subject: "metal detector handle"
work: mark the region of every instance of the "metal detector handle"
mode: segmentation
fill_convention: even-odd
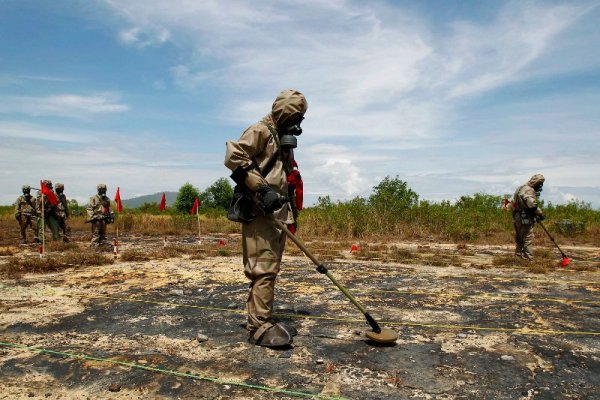
[[[379,325],[371,315],[367,311],[344,286],[339,283],[327,269],[325,265],[319,262],[319,261],[306,247],[282,222],[275,218],[273,214],[269,214],[268,216],[279,228],[283,230],[288,237],[296,244],[317,267],[317,271],[327,276],[346,296],[364,315],[374,332],[379,333],[382,331]]]
[[[538,223],[543,229],[554,244],[557,248],[561,254],[564,258],[568,258],[564,252],[562,251],[558,245],[555,240],[546,228],[544,224],[540,221],[538,221]]]

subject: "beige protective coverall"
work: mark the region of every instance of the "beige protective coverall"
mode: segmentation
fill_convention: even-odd
[[[68,221],[70,214],[68,203],[65,193],[57,193],[57,195],[59,202],[57,206],[57,210],[56,214],[58,218],[59,227],[62,232],[63,237],[63,241],[68,242],[70,239],[70,234],[71,230]]]
[[[26,233],[27,227],[31,229],[33,233],[35,242],[38,242],[37,216],[36,209],[36,199],[30,195],[22,195],[16,199],[15,217],[19,223],[20,228],[21,240],[22,243],[26,243]]]
[[[86,209],[88,216],[88,221],[90,221],[92,226],[92,239],[91,241],[92,245],[102,245],[107,243],[106,234],[106,225],[112,223],[112,214],[110,210],[110,199],[105,195],[101,194],[97,194],[90,198],[88,205]]]
[[[288,195],[287,175],[286,171],[291,171],[291,163],[293,159],[293,150],[283,151],[267,175],[263,177],[255,165],[262,171],[273,157],[277,157],[279,142],[276,132],[292,115],[306,113],[307,103],[302,93],[294,90],[284,90],[276,99],[272,107],[272,111],[259,122],[247,128],[238,141],[227,141],[226,146],[225,166],[234,171],[238,166],[246,169],[248,173],[245,182],[247,187],[255,193],[260,186],[268,185],[275,191],[284,196]],[[248,315],[247,329],[253,331],[271,319],[273,306],[275,281],[279,272],[286,239],[284,232],[276,227],[267,217],[258,216],[254,221],[242,225],[243,258],[245,275],[251,280],[250,291],[246,307]],[[294,222],[291,206],[287,202],[283,207],[274,212],[274,216],[286,225]]]
[[[541,216],[542,212],[538,205],[536,194],[534,187],[544,183],[545,179],[542,174],[535,174],[526,184],[519,187],[515,192],[513,198],[513,221],[515,229],[515,255],[521,257],[531,260],[533,258],[532,247],[534,237],[533,228],[536,216]]]

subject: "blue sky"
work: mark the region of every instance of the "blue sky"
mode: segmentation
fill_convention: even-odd
[[[0,204],[11,204],[19,194],[21,186],[48,179],[65,184],[65,194],[82,202],[95,192],[96,183],[107,183],[111,195],[119,185],[124,198],[177,188],[188,181],[202,189],[229,173],[223,165],[226,140],[237,139],[243,130],[269,112],[273,100],[282,89],[295,88],[305,93],[309,106],[296,155],[303,176],[308,204],[325,194],[339,200],[368,195],[382,177],[398,175],[425,199],[439,201],[477,192],[508,194],[536,172],[547,177],[543,198],[560,204],[578,198],[600,206],[600,1],[559,2],[555,1],[372,1],[314,0],[292,1],[227,1],[153,0],[57,1],[3,0],[0,5]]]

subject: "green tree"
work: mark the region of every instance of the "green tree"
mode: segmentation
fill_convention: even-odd
[[[69,211],[72,216],[75,216],[84,215],[86,211],[84,206],[80,206],[77,201],[76,199],[68,199],[68,203]]]
[[[221,178],[216,181],[200,194],[200,203],[203,208],[218,208],[227,209],[231,198],[233,195],[233,189],[227,178]]]
[[[186,182],[179,190],[175,201],[174,206],[177,211],[181,213],[189,213],[195,201],[196,197],[201,197],[198,189],[188,182]]]
[[[373,207],[377,212],[385,218],[398,218],[402,212],[406,211],[418,204],[419,197],[417,193],[410,189],[406,182],[400,180],[397,175],[394,179],[387,176],[374,188],[374,192],[369,199],[369,205]]]

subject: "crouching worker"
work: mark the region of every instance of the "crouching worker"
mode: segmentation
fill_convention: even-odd
[[[513,199],[513,222],[515,230],[515,255],[524,259],[532,261],[533,257],[532,246],[534,237],[533,228],[534,223],[545,219],[542,211],[538,206],[538,198],[541,194],[542,188],[545,181],[544,175],[537,174],[532,176],[528,182],[517,189],[514,194]]]
[[[246,305],[248,315],[246,328],[249,332],[249,341],[254,344],[269,347],[289,346],[297,332],[295,328],[273,319],[274,290],[286,240],[286,234],[270,220],[270,214],[286,225],[294,224],[294,203],[288,201],[288,177],[292,172],[294,158],[293,149],[297,144],[297,137],[302,131],[300,126],[307,108],[307,103],[303,94],[294,90],[284,90],[275,100],[272,106],[272,111],[259,122],[246,129],[238,141],[227,141],[225,164],[233,172],[231,177],[237,184],[235,192],[243,192],[247,203],[241,207],[248,212],[243,219],[235,219],[242,224],[242,237],[244,273],[251,280],[249,294]],[[257,201],[258,207],[253,202],[253,196]]]

